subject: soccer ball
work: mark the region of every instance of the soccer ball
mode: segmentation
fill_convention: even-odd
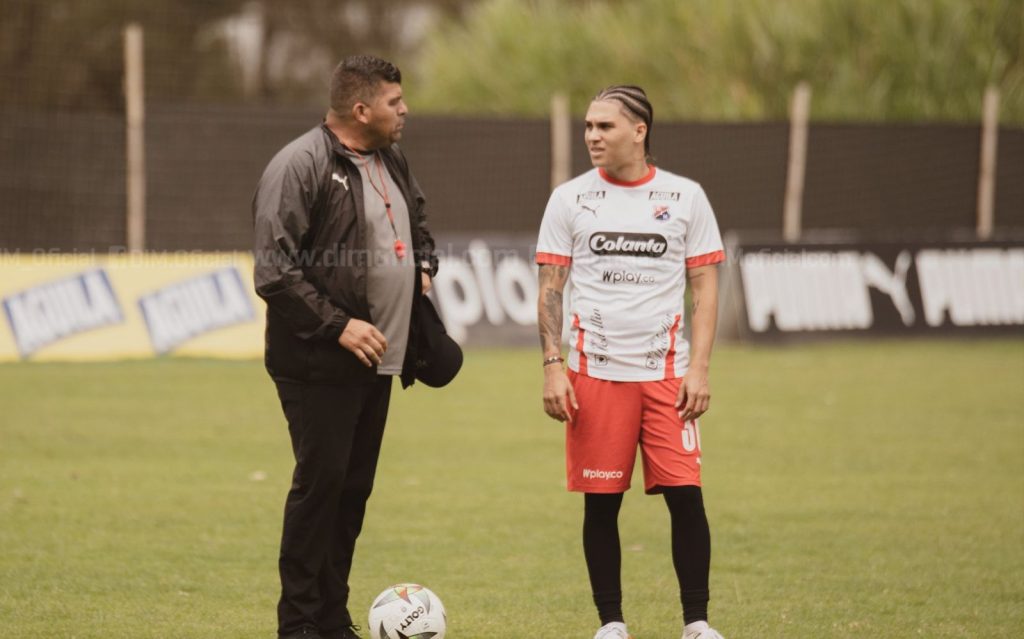
[[[371,639],[443,639],[446,631],[446,615],[442,602],[432,591],[418,584],[397,584],[386,589],[374,600],[369,612],[369,630]]]

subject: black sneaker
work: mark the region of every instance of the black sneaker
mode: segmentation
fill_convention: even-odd
[[[357,633],[361,628],[356,625],[351,625],[324,635],[322,639],[362,639]]]
[[[285,635],[279,635],[279,639],[323,639],[322,637],[316,629],[311,627],[304,627],[296,632]]]

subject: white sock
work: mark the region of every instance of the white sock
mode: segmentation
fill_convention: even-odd
[[[684,637],[689,637],[695,635],[700,632],[709,629],[709,624],[705,620],[700,620],[686,625],[684,628]]]

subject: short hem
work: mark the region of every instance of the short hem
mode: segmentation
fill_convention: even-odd
[[[584,486],[577,484],[567,485],[568,492],[603,494],[618,494],[627,492],[632,486],[628,484],[625,486],[610,486],[606,485],[596,486]]]
[[[645,489],[645,494],[650,495],[662,494],[666,488],[671,488],[691,486],[702,487],[702,483],[699,481],[687,481],[673,484],[657,484]]]

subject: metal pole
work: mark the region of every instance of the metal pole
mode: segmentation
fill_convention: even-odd
[[[998,88],[990,85],[985,91],[983,103],[981,145],[977,205],[976,231],[978,239],[984,240],[992,238],[994,226],[994,210],[997,152],[999,103],[1000,97]]]
[[[552,96],[551,107],[551,185],[552,189],[570,179],[571,175],[571,120],[568,95],[561,93],[557,93]]]
[[[811,90],[807,82],[800,82],[795,89],[791,103],[788,166],[783,215],[783,237],[786,242],[796,242],[800,239],[802,228],[802,203],[803,197]]]
[[[145,167],[144,120],[144,78],[143,29],[139,24],[131,23],[124,28],[124,54],[125,74],[124,78],[126,117],[126,242],[128,251],[135,252],[145,250],[145,225],[146,221],[145,200],[146,184]]]

